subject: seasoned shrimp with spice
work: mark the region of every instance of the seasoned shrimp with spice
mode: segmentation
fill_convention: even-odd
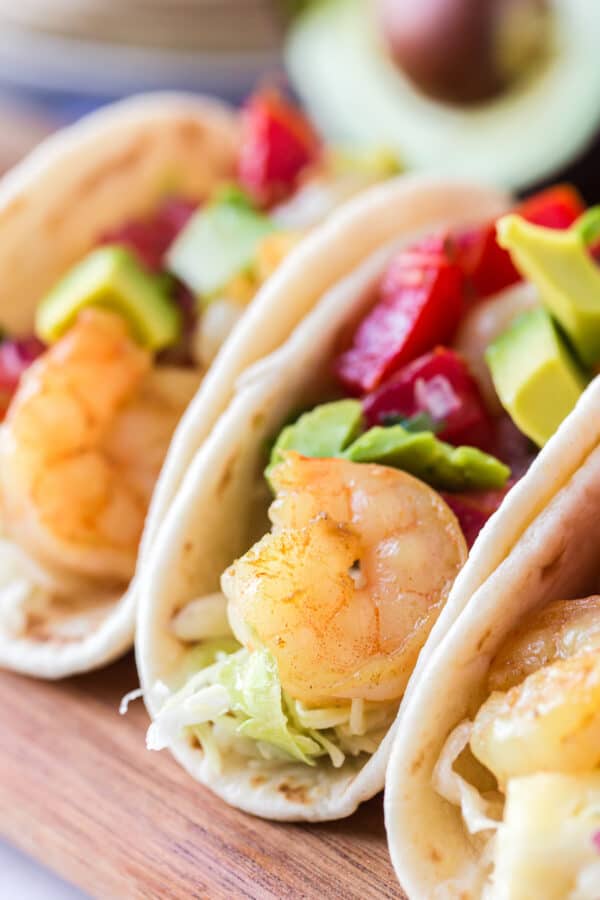
[[[467,555],[466,545],[458,523],[444,501],[431,488],[406,473],[378,465],[353,463],[342,459],[308,459],[290,451],[271,476],[278,495],[269,512],[274,529],[228,569],[221,582],[229,603],[229,618],[237,638],[251,650],[264,645],[276,659],[283,689],[310,706],[328,700],[394,700],[402,695],[419,652]]]
[[[24,372],[0,433],[0,479],[4,533],[35,560],[56,570],[114,582],[126,581],[133,575],[138,545],[153,488],[174,428],[200,379],[196,372],[166,367],[152,368],[152,356],[130,337],[127,324],[121,316],[98,308],[84,310],[71,329]]]
[[[504,645],[490,669],[488,684],[495,689],[481,707],[474,721],[471,742],[472,751],[496,776],[502,788],[511,777],[541,772],[575,773],[589,771],[600,764],[600,597],[591,596],[577,600],[555,601],[530,617]]]

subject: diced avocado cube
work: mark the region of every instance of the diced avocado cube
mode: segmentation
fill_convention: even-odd
[[[434,435],[430,432],[409,432],[401,424],[386,427],[378,426],[373,427],[359,437],[346,451],[347,458],[355,462],[373,462],[413,472],[418,468],[424,470],[432,464],[436,454]]]
[[[360,432],[363,422],[361,403],[357,400],[346,399],[321,405],[303,415],[293,424],[283,429],[273,447],[271,452],[270,461],[265,473],[268,481],[272,470],[282,459],[282,452],[289,450],[294,450],[305,456],[316,458],[326,458],[338,456]]]
[[[538,288],[542,302],[560,324],[569,338],[577,355],[584,364],[591,365],[600,360],[600,271],[588,252],[586,243],[595,232],[600,209],[591,210],[568,230],[560,231],[533,225],[516,215],[504,216],[497,224],[498,242],[507,249],[520,272]]]
[[[261,240],[276,228],[269,218],[253,208],[237,194],[229,192],[194,215],[170,247],[167,256],[168,269],[183,282],[197,295],[206,300],[211,298],[221,290],[236,276],[252,267]]]
[[[119,246],[105,246],[92,252],[70,270],[66,275],[41,302],[37,308],[35,330],[38,337],[46,343],[54,343],[70,327],[82,309],[89,306],[99,306],[119,312],[127,321],[135,338],[144,346],[152,350],[158,350],[176,343],[180,335],[182,324],[179,310],[166,293],[163,281],[142,268],[133,254]]]
[[[495,387],[501,402],[519,429],[541,447],[547,442],[574,407],[585,387],[586,377],[571,356],[565,343],[547,311],[541,308],[523,314],[487,350],[486,357]]]
[[[495,457],[471,446],[454,447],[436,439],[437,444],[440,451],[429,478],[425,472],[423,479],[435,486],[450,491],[490,490],[503,488],[511,474],[509,467]]]
[[[503,488],[510,474],[509,468],[492,456],[472,447],[454,447],[438,439],[430,432],[408,432],[401,424],[388,427],[375,426],[362,435],[342,454],[351,461],[377,463],[401,469],[439,489],[451,491],[479,490]]]

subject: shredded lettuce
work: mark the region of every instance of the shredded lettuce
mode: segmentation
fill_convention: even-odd
[[[282,692],[275,660],[269,652],[263,649],[247,654],[243,660],[237,655],[224,661],[219,676],[220,683],[229,691],[230,711],[242,719],[237,730],[240,735],[272,745],[298,761],[314,765],[314,757],[319,751],[319,745],[311,737],[296,730],[290,723],[283,707]]]
[[[484,796],[475,786],[471,784],[454,769],[454,764],[469,744],[472,731],[472,721],[464,720],[451,733],[447,739],[434,769],[432,783],[436,792],[451,804],[460,807],[464,822],[470,834],[476,834],[490,830],[495,831],[500,825],[502,801],[498,796],[492,798]]]
[[[231,636],[217,638],[211,638],[203,641],[194,646],[187,652],[181,672],[183,676],[180,683],[183,683],[192,675],[209,667],[239,650],[241,645]]]
[[[147,743],[150,749],[162,750],[187,731],[195,735],[203,748],[210,766],[218,770],[221,762],[221,754],[233,750],[245,756],[268,760],[295,761],[314,767],[320,757],[328,757],[334,767],[342,766],[346,757],[374,753],[395,716],[397,704],[354,701],[328,707],[309,709],[282,690],[275,657],[265,648],[252,651],[222,647],[222,642],[210,641],[191,649],[190,657],[196,665],[196,673],[187,679],[183,687],[168,698],[148,732]]]

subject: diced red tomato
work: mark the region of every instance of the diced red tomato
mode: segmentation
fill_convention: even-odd
[[[463,313],[463,274],[454,260],[453,247],[446,236],[438,235],[400,252],[393,260],[384,276],[380,290],[380,300],[359,325],[354,335],[351,347],[340,355],[334,363],[334,372],[350,393],[361,394],[374,390],[394,372],[417,357],[438,345],[450,343]]]
[[[575,188],[568,184],[561,184],[549,188],[534,195],[524,201],[514,211],[533,224],[557,230],[563,230],[569,228],[585,210],[585,205],[581,197]]]
[[[242,134],[238,168],[238,178],[241,185],[257,203],[267,206],[284,198],[291,193],[302,170],[317,160],[321,150],[320,140],[307,118],[274,88],[262,90],[251,97],[245,106],[242,117]]]
[[[196,202],[182,198],[173,197],[167,199],[150,218],[130,221],[117,228],[103,234],[99,240],[99,244],[119,244],[126,247],[136,254],[141,263],[151,270],[158,272],[164,268],[164,257],[169,247],[197,208]]]
[[[458,259],[472,291],[477,298],[484,298],[498,292],[521,280],[521,275],[513,264],[509,253],[498,245],[496,238],[495,223],[489,223],[483,227],[468,229],[458,233],[456,237]],[[569,185],[559,185],[540,192],[523,202],[514,211],[534,224],[556,229],[566,229],[584,212],[585,207],[581,198],[574,188]]]
[[[503,415],[493,420],[493,440],[489,452],[510,467],[512,481],[518,480],[527,470],[533,461],[538,451],[531,441],[521,432],[507,414]]]
[[[393,416],[409,417],[425,412],[437,427],[438,437],[455,445],[465,444],[489,450],[493,442],[493,425],[487,413],[477,384],[462,357],[454,351],[444,348],[439,348],[418,358],[396,373],[374,392],[367,395],[363,400],[363,407],[366,420],[369,426],[385,424]]]
[[[443,493],[443,498],[456,516],[463,531],[468,547],[472,546],[479,533],[488,520],[499,507],[504,499],[512,483],[511,481],[505,489],[493,491],[476,491],[461,494]]]
[[[18,386],[21,377],[24,372],[39,355],[45,351],[45,345],[35,337],[31,336],[26,338],[6,339],[0,343],[0,416],[3,417],[12,397]]]
[[[481,227],[470,229],[459,233],[456,237],[458,249],[458,257],[472,295],[478,298],[488,297],[518,282],[521,278],[508,252],[497,244],[495,222]]]
[[[195,364],[193,342],[194,344],[194,332],[198,314],[197,307],[197,302],[194,296],[182,282],[175,281],[171,295],[173,300],[180,310],[182,319],[182,326],[181,335],[177,343],[168,347],[160,352],[157,358],[158,362],[171,365],[188,366]]]
[[[483,526],[500,505],[511,487],[524,475],[536,456],[537,450],[534,446],[517,428],[507,414],[493,420],[493,440],[489,451],[511,468],[511,477],[503,490],[477,491],[462,493],[446,493],[442,495],[459,520],[468,544],[471,546]]]

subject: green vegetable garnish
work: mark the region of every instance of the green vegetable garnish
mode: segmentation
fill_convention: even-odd
[[[304,414],[293,424],[286,427],[281,431],[271,451],[270,461],[265,473],[266,478],[270,481],[270,472],[282,459],[282,453],[287,450],[294,450],[307,457],[322,458],[339,456],[346,447],[359,435],[363,428],[362,406],[360,401],[348,399],[323,404]]]
[[[539,446],[543,446],[553,435],[561,423],[572,410],[583,391],[588,380],[573,358],[563,338],[546,309],[538,308],[519,316],[504,333],[491,344],[486,352],[486,358],[499,399],[519,429]]]
[[[169,297],[164,279],[153,275],[141,266],[134,255],[121,246],[105,246],[92,252],[73,268],[68,273],[41,302],[37,308],[35,330],[38,337],[46,343],[55,343],[69,328],[84,307],[97,306],[113,310],[126,319],[137,341],[151,350],[159,350],[176,343],[180,336],[182,324],[179,309]]]
[[[294,450],[305,456],[317,458],[341,457],[355,462],[378,463],[407,471],[434,487],[442,490],[455,491],[502,488],[510,475],[509,468],[492,456],[472,447],[454,447],[441,441],[430,431],[411,430],[399,424],[388,427],[375,427],[361,434],[364,425],[361,404],[358,400],[342,400],[319,406],[300,417],[296,423],[285,428],[280,434],[272,450],[270,461],[265,474],[268,480],[273,467],[281,461],[283,451]]]
[[[238,649],[224,656],[221,640],[217,662],[197,670],[165,703],[148,733],[148,747],[157,750],[169,746],[188,729],[197,737],[210,764],[218,771],[224,758],[237,750],[258,759],[274,759],[300,762],[313,767],[319,758],[328,757],[335,767],[341,766],[347,755],[355,757],[362,753],[373,753],[396,715],[397,701],[363,703],[358,730],[354,730],[351,717],[352,703],[347,702],[328,707],[306,708],[282,689],[275,657],[263,647],[254,650]],[[200,667],[203,657],[216,642],[203,642],[191,651]]]
[[[296,732],[290,725],[283,707],[282,692],[275,658],[265,649],[248,653],[243,661],[232,656],[222,664],[219,675],[219,681],[228,691],[231,711],[241,719],[236,730],[239,735],[270,744],[292,758],[309,765],[315,765],[313,757],[322,753],[320,745],[309,735]]]
[[[456,447],[441,441],[431,432],[410,432],[400,425],[388,427],[374,427],[361,436],[343,453],[344,457],[354,462],[376,463],[400,469],[409,473],[437,489],[451,491],[481,490],[502,488],[510,475],[510,469],[496,458],[476,448],[466,446]]]
[[[275,225],[269,218],[253,207],[245,194],[238,189],[229,187],[222,192],[211,204],[195,213],[171,246],[167,255],[169,269],[206,303],[228,285],[234,277],[251,270],[254,263],[258,247],[263,238],[275,230]]]
[[[600,206],[588,210],[569,230],[561,231],[533,225],[517,215],[509,215],[500,219],[497,225],[498,243],[507,249],[520,272],[538,288],[541,300],[569,337],[575,351],[584,364],[591,365],[600,360],[600,270],[588,251],[588,247],[600,234]]]
[[[223,655],[233,654],[240,649],[240,644],[234,637],[223,637],[206,639],[193,646],[184,654],[182,662],[173,678],[173,682],[178,685],[184,685],[190,677],[199,671],[213,665]]]

